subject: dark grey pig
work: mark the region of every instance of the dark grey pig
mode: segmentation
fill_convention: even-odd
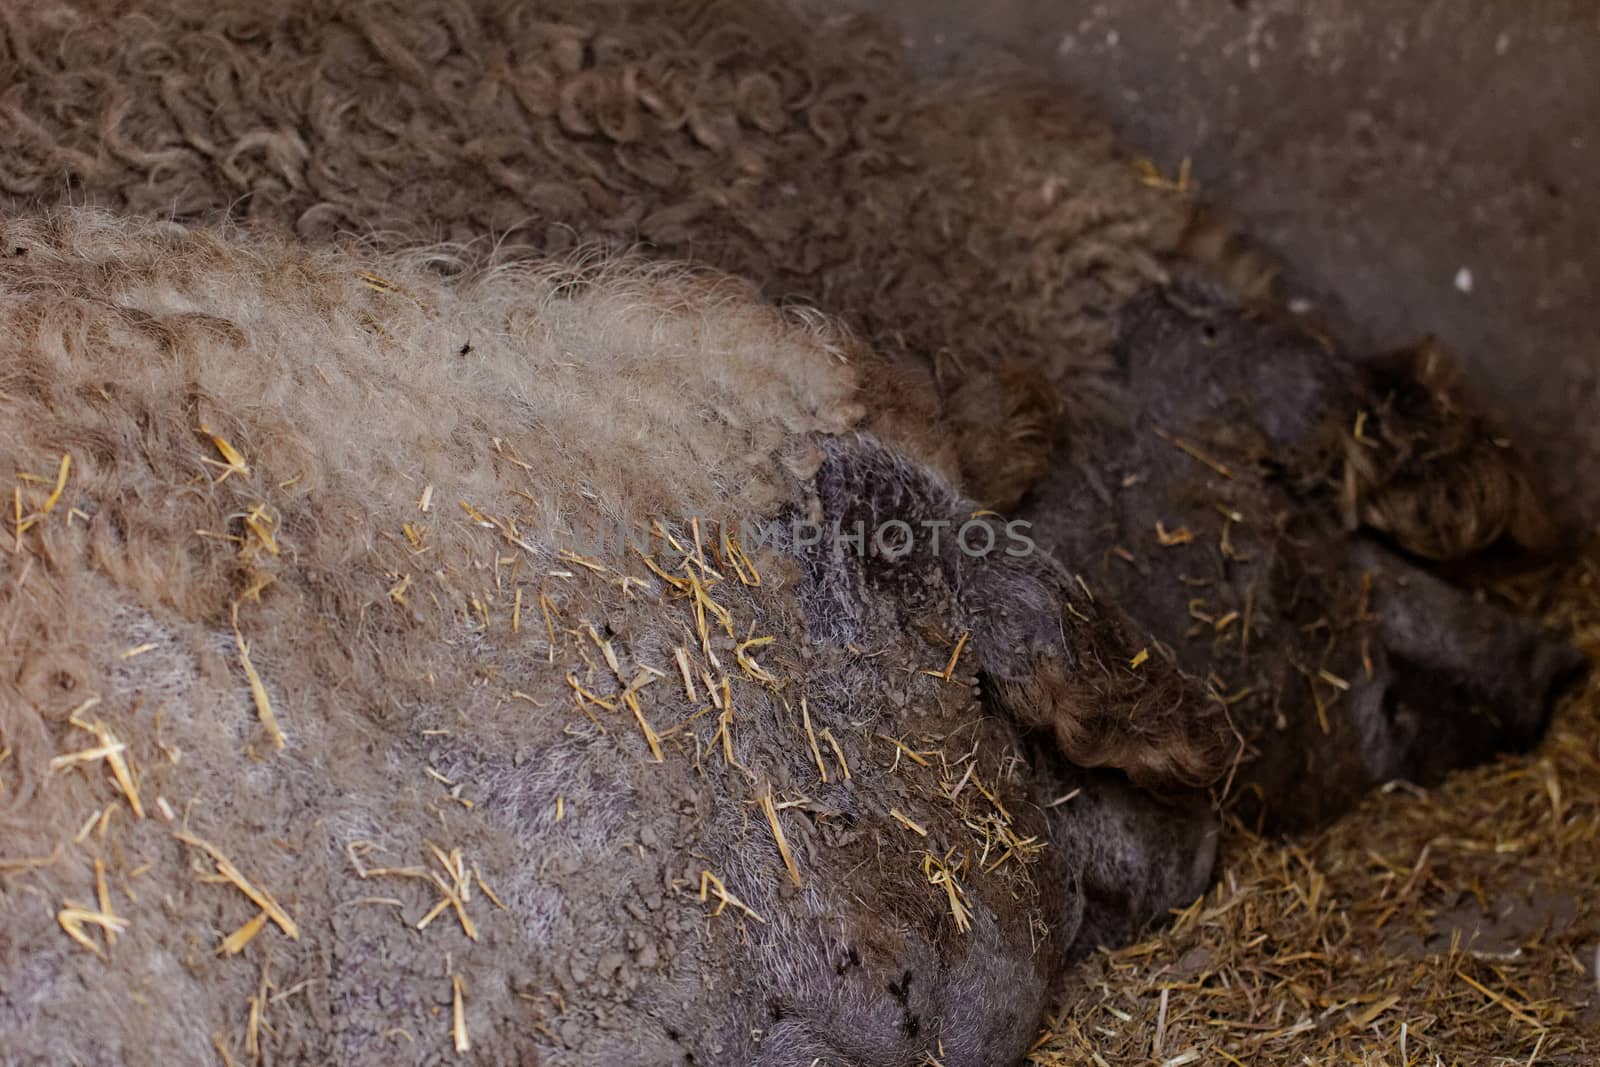
[[[1531,472],[1455,394],[1432,347],[1361,363],[1307,330],[1195,282],[1150,291],[1124,311],[1117,349],[1117,372],[1128,399],[1127,422],[1079,445],[1035,490],[1024,509],[1042,543],[1135,618],[1229,712],[1249,747],[1230,782],[1244,814],[1277,828],[1313,825],[1346,809],[1368,788],[1398,777],[1429,784],[1451,769],[1533,743],[1559,694],[1582,671],[1583,659],[1568,643],[1445,581],[1430,568],[1439,560],[1470,563],[1487,552],[1547,548],[1555,536]]]

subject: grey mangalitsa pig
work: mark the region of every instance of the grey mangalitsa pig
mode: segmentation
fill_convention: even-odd
[[[641,262],[527,263],[479,271],[432,254],[365,256],[77,210],[0,225],[0,456],[17,504],[0,564],[0,774],[0,1063],[434,1063],[873,1065],[1014,1063],[1033,1039],[1061,968],[1095,945],[1120,941],[1206,886],[1216,823],[1203,792],[1234,743],[1223,712],[1166,660],[1137,661],[1143,639],[1058,564],[954,491],[913,434],[862,402],[877,357],[820,317],[782,314],[729,278]],[[630,532],[601,544],[578,535],[598,523]]]

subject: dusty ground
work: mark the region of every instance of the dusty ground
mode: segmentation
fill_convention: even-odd
[[[1518,431],[1560,473],[1556,480],[1591,520],[1600,517],[1600,421],[1590,415],[1600,397],[1600,305],[1591,297],[1600,277],[1600,147],[1600,8],[1580,0],[1500,0],[1467,5],[1446,0],[991,0],[828,0],[835,5],[874,8],[900,20],[910,41],[932,67],[1019,65],[1047,73],[1094,103],[1168,173],[1189,156],[1203,196],[1222,206],[1293,268],[1290,285],[1318,298],[1358,344],[1391,345],[1431,330],[1464,356],[1488,399],[1504,405]]]

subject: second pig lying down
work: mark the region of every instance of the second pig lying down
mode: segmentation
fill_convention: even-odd
[[[1225,704],[1122,616],[1053,513],[1054,557],[949,488],[955,463],[921,423],[921,403],[873,353],[815,314],[777,312],[728,277],[626,262],[471,266],[442,251],[369,257],[77,211],[3,222],[0,292],[0,466],[16,475],[11,550],[0,554],[0,749],[10,752],[0,810],[0,1062],[202,1062],[218,1048],[279,1063],[427,1063],[466,1051],[502,1063],[806,1065],[1013,1064],[1025,1053],[1066,963],[1097,945],[1116,944],[1204,890],[1214,858],[1216,821],[1206,790],[1241,754]],[[1138,353],[1185,358],[1184,337],[1125,325]],[[1311,765],[1331,790],[1355,781],[1338,762]],[[635,542],[580,537],[610,523]],[[1146,355],[1124,361],[1136,392]]]
[[[1446,772],[1537,741],[1554,704],[1585,668],[1577,649],[1433,573],[1444,562],[1471,571],[1486,555],[1547,552],[1556,535],[1530,469],[1462,400],[1443,355],[1431,346],[1358,361],[1291,320],[1191,278],[1144,294],[1121,317],[1113,381],[1131,399],[1124,422],[1080,443],[1080,456],[1059,461],[1023,507],[1043,547],[1074,565],[1133,618],[1157,647],[1206,684],[1212,700],[1226,704],[1245,747],[1228,780],[1234,810],[1252,824],[1276,830],[1313,828],[1351,808],[1368,789],[1398,779],[1434,785]]]

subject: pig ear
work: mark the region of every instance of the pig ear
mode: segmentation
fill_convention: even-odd
[[[1048,470],[1064,408],[1060,393],[1041,370],[1022,360],[1002,360],[991,372],[963,377],[952,385],[946,399],[947,415],[953,425],[958,446],[962,492],[988,508],[1009,511]]]
[[[1536,554],[1558,550],[1564,538],[1559,521],[1533,484],[1533,475],[1519,456],[1485,438],[1455,446],[1443,446],[1427,457],[1411,457],[1386,468],[1364,455],[1351,456],[1346,469],[1346,492],[1356,523],[1386,534],[1404,551],[1425,559],[1444,561],[1466,560],[1505,538]]]
[[[985,635],[978,649],[987,696],[1022,724],[1051,731],[1066,759],[1079,766],[1120,768],[1139,786],[1156,790],[1205,787],[1217,782],[1237,760],[1243,744],[1223,708],[1169,660],[1166,654],[1137,635],[1120,610],[1072,590],[1061,589],[1048,624],[1023,635],[1010,626]]]
[[[1499,440],[1488,420],[1472,410],[1464,396],[1457,363],[1439,343],[1429,339],[1364,362],[1374,408],[1359,437],[1352,431],[1346,440],[1345,498],[1350,525],[1363,525],[1389,535],[1404,551],[1429,560],[1461,560],[1508,538],[1529,551],[1541,553],[1557,550],[1565,538],[1562,523],[1539,485],[1535,470],[1518,451]]]
[[[1270,303],[1278,298],[1281,265],[1263,249],[1257,246],[1225,215],[1214,208],[1196,207],[1180,239],[1177,263],[1172,267],[1175,278],[1206,282],[1219,286],[1248,303]]]

